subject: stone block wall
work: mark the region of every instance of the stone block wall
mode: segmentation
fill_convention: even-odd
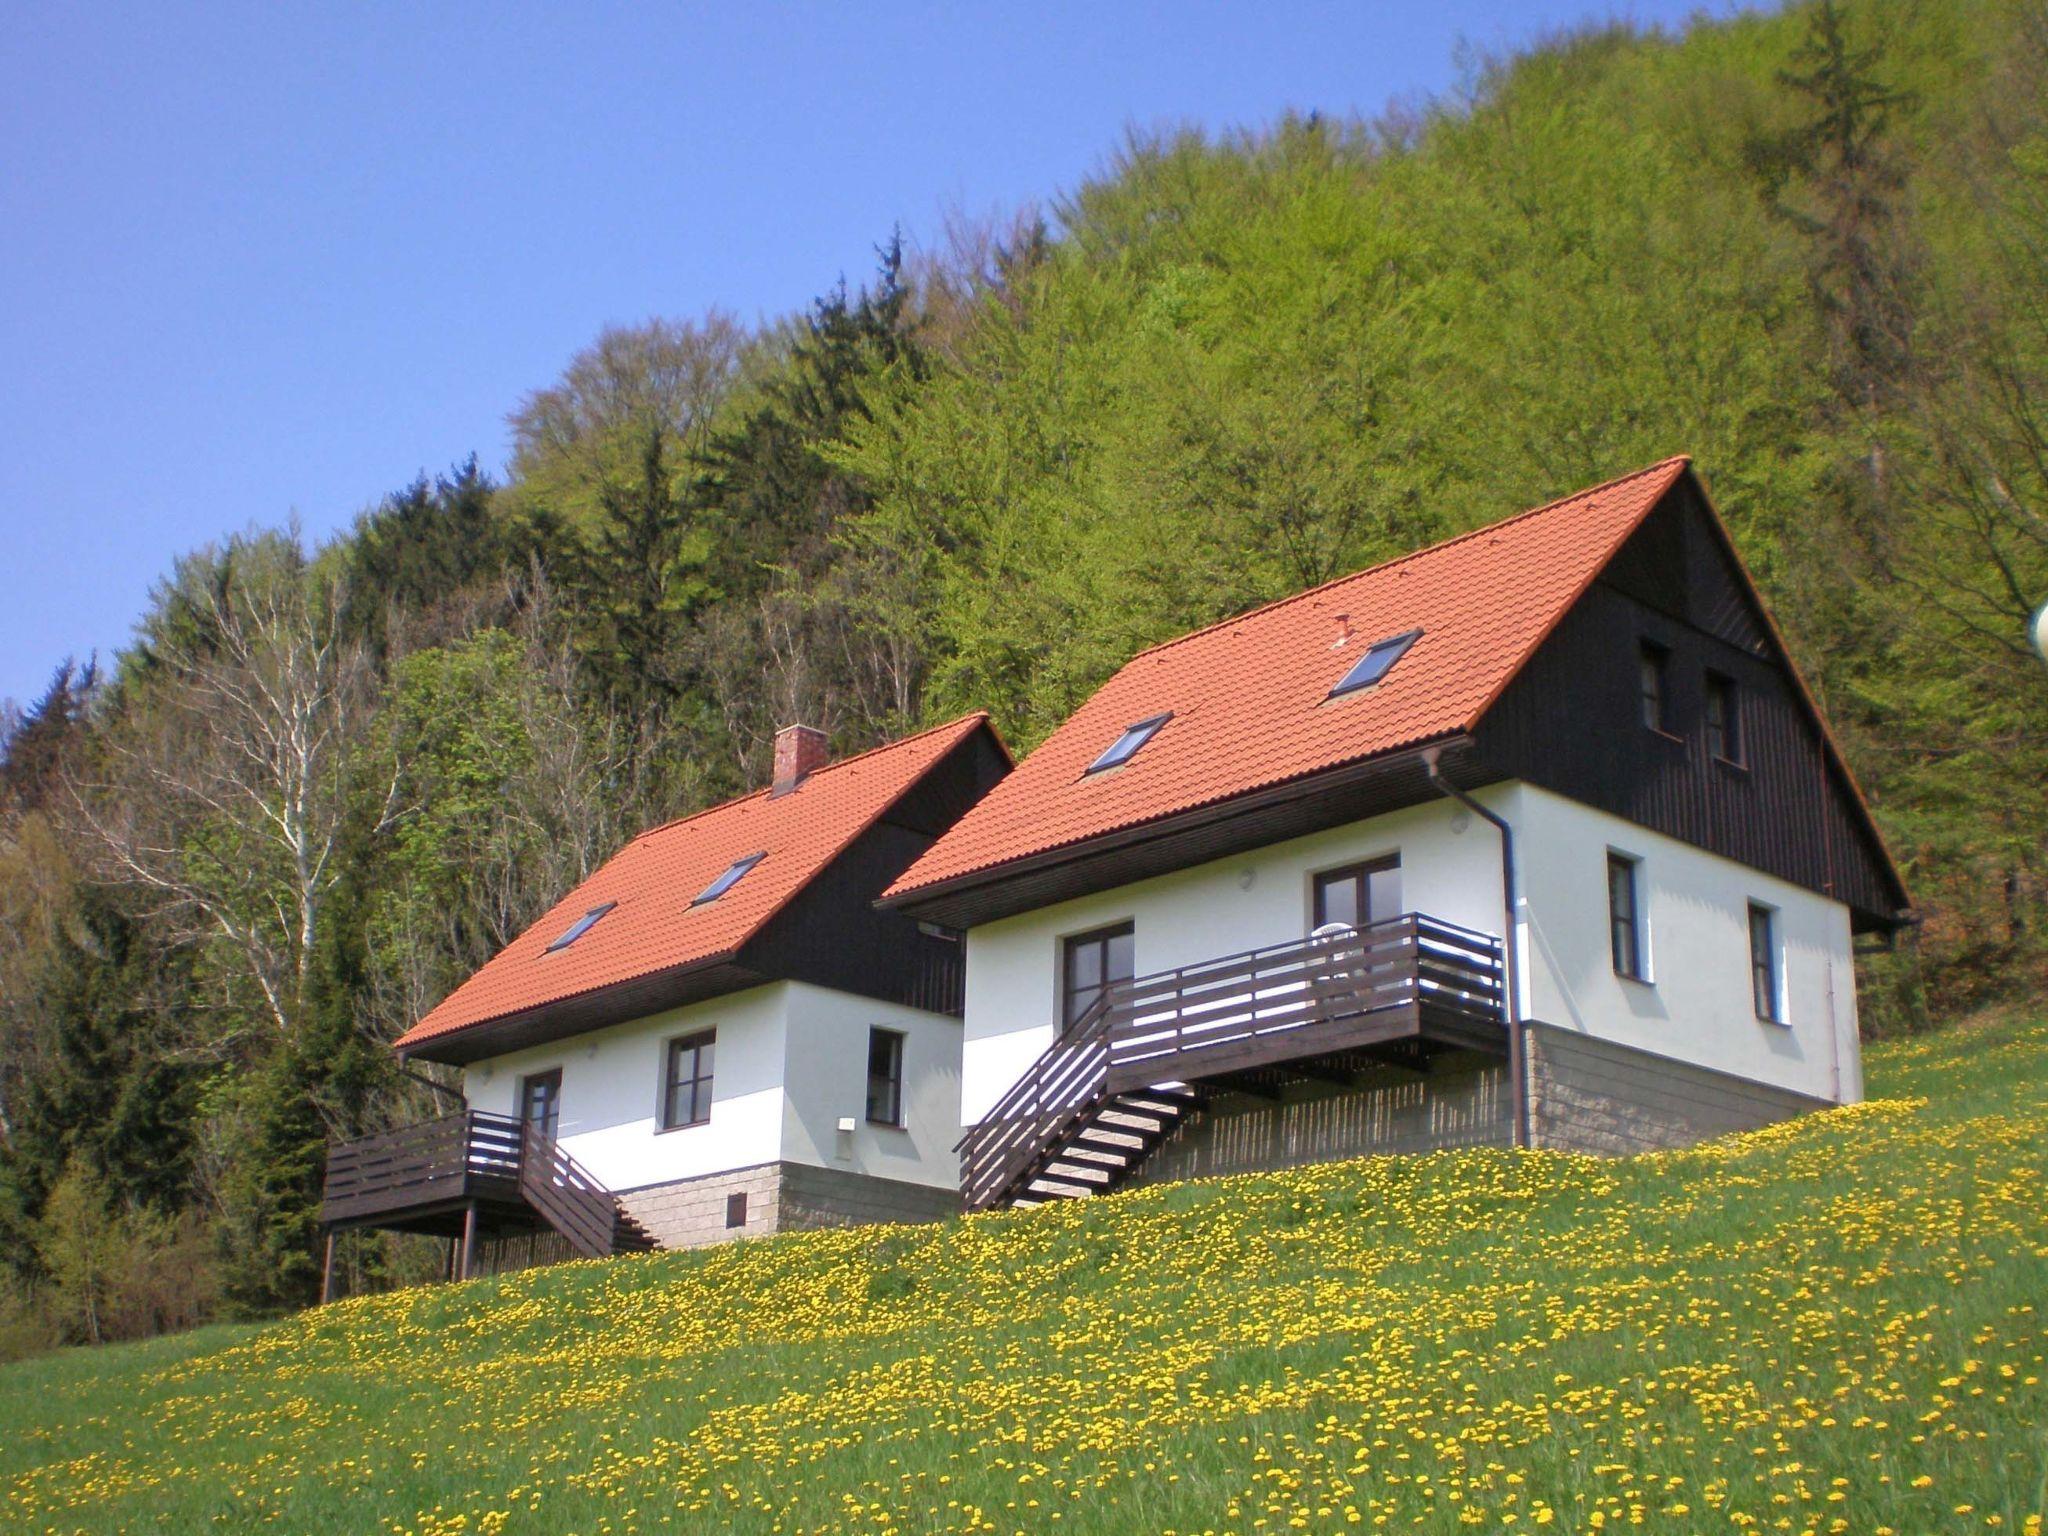
[[[1611,1156],[1688,1146],[1709,1138],[1778,1122],[1829,1105],[1819,1099],[1681,1061],[1545,1025],[1532,1024],[1527,1033],[1532,1143],[1537,1146]]]
[[[667,1249],[697,1247],[737,1238],[797,1229],[876,1222],[926,1222],[959,1213],[963,1206],[957,1192],[866,1175],[787,1162],[771,1163],[618,1193],[619,1202]],[[745,1221],[736,1227],[728,1225],[729,1200],[736,1194],[746,1195]]]

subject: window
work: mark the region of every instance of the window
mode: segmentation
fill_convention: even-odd
[[[557,1135],[562,1077],[561,1068],[523,1077],[520,1082],[519,1113],[521,1121],[536,1128],[544,1140],[553,1141]]]
[[[1783,1023],[1779,987],[1775,910],[1756,903],[1750,903],[1748,909],[1751,979],[1754,1010],[1757,1018],[1768,1022]]]
[[[669,1041],[667,1048],[662,1123],[665,1130],[707,1123],[711,1115],[715,1031],[706,1031]]]
[[[1373,686],[1383,679],[1423,632],[1418,629],[1374,643],[1367,649],[1331,690],[1328,697],[1334,698]]]
[[[756,853],[737,860],[718,876],[693,899],[691,906],[706,904],[716,900],[730,889],[765,857],[765,853]]]
[[[1156,715],[1127,726],[1121,735],[1085,771],[1090,774],[1119,766],[1131,759],[1173,716],[1169,712]]]
[[[870,1030],[867,1070],[866,1119],[875,1124],[900,1127],[903,1123],[902,1106],[904,1035],[899,1032],[877,1027]]]
[[[1639,674],[1640,704],[1643,725],[1652,730],[1662,732],[1667,729],[1666,688],[1669,658],[1670,653],[1665,647],[1645,640],[1640,646]]]
[[[747,1219],[748,1203],[747,1191],[739,1191],[729,1195],[726,1203],[725,1226],[729,1229],[744,1227]]]
[[[581,938],[602,918],[616,906],[616,902],[607,902],[588,911],[558,938],[548,945],[544,953],[551,953],[567,948]]]
[[[1710,756],[1723,762],[1739,765],[1742,761],[1740,723],[1736,684],[1723,674],[1708,672],[1705,682],[1705,733]]]
[[[1319,929],[1327,924],[1340,923],[1357,929],[1398,916],[1401,910],[1400,856],[1393,855],[1365,863],[1315,875],[1313,889],[1313,927]]]
[[[1612,965],[1616,975],[1639,981],[1647,979],[1639,904],[1638,861],[1621,854],[1609,853],[1607,862]]]
[[[1102,996],[1110,984],[1133,978],[1134,932],[1131,923],[1122,924],[1067,938],[1063,945],[1062,988],[1062,1028],[1071,1029]]]

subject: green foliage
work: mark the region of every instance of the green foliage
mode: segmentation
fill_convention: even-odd
[[[23,1228],[38,1219],[68,1169],[109,1200],[168,1213],[184,1203],[191,1173],[197,1080],[193,1069],[166,1050],[160,957],[151,952],[135,920],[104,892],[81,886],[33,985],[42,1005],[34,1071],[11,1106],[11,1132],[0,1155],[0,1222],[13,1229],[6,1256],[17,1265],[31,1264],[36,1250]]]
[[[108,679],[67,667],[35,708],[0,720],[0,1238],[24,1275],[36,1272],[36,1223],[68,1164],[101,1181],[116,1212],[216,1212],[235,1308],[269,1313],[309,1295],[320,1143],[426,1107],[380,1048],[640,827],[760,782],[773,728],[803,718],[852,749],[932,718],[982,706],[1026,750],[1140,647],[1674,452],[1693,453],[1900,856],[1927,923],[1900,954],[1864,965],[1864,1018],[1892,1032],[2032,984],[2048,972],[2048,676],[2023,643],[2026,612],[2048,594],[2048,310],[2048,20],[2000,0],[1893,6],[1825,2],[1650,31],[1593,27],[1477,69],[1457,98],[1370,124],[1296,115],[1257,131],[1136,136],[1041,223],[964,238],[956,256],[910,258],[892,239],[870,284],[753,334],[723,313],[608,330],[515,408],[507,483],[467,463],[398,491],[322,551],[287,530],[246,534],[178,562]],[[402,1275],[411,1257],[360,1243],[347,1256],[365,1282]]]

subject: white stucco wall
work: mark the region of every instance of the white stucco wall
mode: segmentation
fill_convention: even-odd
[[[558,1066],[563,1071],[558,1136],[565,1150],[612,1190],[627,1190],[782,1160],[953,1188],[958,1175],[960,1022],[949,1017],[804,984],[776,983],[473,1064],[465,1072],[464,1091],[473,1109],[516,1114],[520,1079]],[[711,1116],[706,1124],[669,1130],[659,1129],[667,1041],[706,1029],[716,1030]],[[870,1126],[863,1120],[868,1029],[878,1025],[905,1033],[905,1130]],[[854,1116],[858,1128],[849,1136],[835,1130],[840,1116]]]
[[[966,1043],[963,1070],[963,1110],[977,1121],[1056,1037],[1062,938],[1129,919],[1134,924],[1134,967],[1139,975],[1302,938],[1311,928],[1313,874],[1398,851],[1402,861],[1403,908],[1494,934],[1502,927],[1498,841],[1491,826],[1446,801],[1423,805],[1048,907],[969,930],[966,940]]]
[[[1849,910],[1839,902],[1532,786],[1514,785],[1500,790],[1494,804],[1515,825],[1524,896],[1521,943],[1527,1017],[1828,1100],[1858,1102],[1862,1087]],[[1614,974],[1608,945],[1606,861],[1609,850],[1636,858],[1649,980],[1629,981]],[[1776,909],[1784,1024],[1756,1019],[1750,993],[1748,907],[1751,900]]]
[[[1832,901],[1556,795],[1513,783],[1484,790],[1476,797],[1516,826],[1523,901],[1517,936],[1524,980],[1523,1015],[1823,1098],[1860,1098],[1848,909]],[[1055,1038],[1062,938],[1129,919],[1138,975],[1301,938],[1310,928],[1314,874],[1398,851],[1402,860],[1403,908],[1494,934],[1502,929],[1499,837],[1490,824],[1442,800],[975,927],[967,933],[963,1112],[977,1121]],[[1628,983],[1613,975],[1609,957],[1605,860],[1609,847],[1639,857],[1654,984]],[[1756,1021],[1749,1003],[1747,903],[1752,898],[1780,909],[1788,1025]]]

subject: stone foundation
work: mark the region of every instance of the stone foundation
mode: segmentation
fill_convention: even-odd
[[[776,1162],[616,1193],[619,1201],[665,1249],[696,1247],[742,1237],[809,1228],[873,1223],[937,1221],[963,1209],[958,1191],[789,1162]],[[734,1196],[745,1196],[744,1221],[729,1225]]]
[[[1771,1124],[1830,1105],[1823,1100],[1626,1046],[1534,1023],[1527,1032],[1532,1144],[1537,1146],[1604,1155],[1621,1155],[1689,1146],[1705,1139]]]

